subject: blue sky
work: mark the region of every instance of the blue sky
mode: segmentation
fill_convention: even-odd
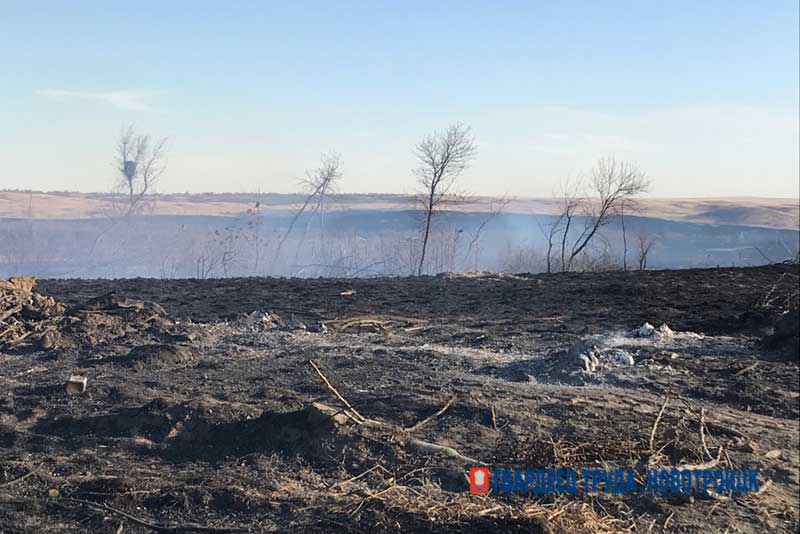
[[[473,127],[480,149],[478,160],[464,177],[464,188],[478,194],[550,195],[560,179],[585,174],[597,158],[608,155],[637,161],[653,182],[653,196],[799,196],[798,180],[798,18],[798,1],[702,1],[430,2],[414,1],[58,2],[0,1],[0,187],[108,191],[114,176],[111,162],[116,135],[125,123],[170,140],[169,168],[160,185],[160,191],[291,191],[304,169],[314,166],[321,152],[339,151],[345,163],[341,190],[408,192],[414,190],[412,146],[421,136],[459,120]]]

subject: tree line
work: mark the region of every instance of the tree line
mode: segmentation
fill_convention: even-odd
[[[635,198],[649,189],[650,184],[643,172],[636,163],[617,159],[612,156],[599,159],[585,179],[563,181],[554,196],[558,202],[558,213],[551,221],[539,225],[546,242],[545,264],[547,272],[568,272],[575,269],[579,258],[587,253],[606,225],[613,221],[620,221],[623,243],[622,268],[628,270],[629,238],[625,222],[626,214],[640,212]],[[466,196],[458,181],[478,155],[478,147],[472,128],[461,123],[456,123],[424,137],[412,148],[417,164],[412,170],[418,188],[414,198],[420,216],[418,247],[413,272],[419,276],[429,272],[430,262],[428,256],[432,232],[438,215],[449,208],[456,206]],[[151,209],[156,187],[166,169],[166,138],[156,139],[127,127],[119,135],[115,156],[117,205],[114,209],[118,219],[144,213]],[[320,243],[325,241],[325,215],[331,195],[338,191],[338,186],[343,174],[343,160],[340,154],[333,152],[322,155],[318,166],[308,171],[299,184],[303,199],[272,250],[270,273],[274,272],[275,264],[287,253],[286,244],[290,236],[299,231],[300,236],[295,255],[314,225]],[[654,237],[640,231],[630,239],[636,254],[636,267],[641,270],[647,268],[647,257],[655,242]],[[488,215],[469,238],[465,257],[469,256],[476,247],[487,224],[504,210],[509,201],[502,200],[493,204]],[[212,265],[204,261],[197,271],[208,274]],[[258,215],[259,205],[257,201],[247,215]],[[236,242],[241,236],[232,234],[223,239]],[[226,262],[224,254],[212,263]],[[304,217],[307,222],[300,229],[298,225]],[[259,224],[258,220],[249,222],[249,227]]]

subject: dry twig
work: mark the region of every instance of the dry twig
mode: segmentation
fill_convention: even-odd
[[[452,404],[455,401],[456,397],[451,397],[440,410],[423,420],[410,427],[403,429],[407,432],[413,432],[419,429],[434,419],[442,415]]]
[[[649,442],[649,448],[652,453],[653,451],[654,443],[657,430],[659,424],[664,412],[670,397],[670,393],[667,393],[661,406],[656,419],[654,422],[650,435]]]
[[[2,483],[0,486],[7,486],[21,481],[35,474],[44,466],[44,461],[27,473],[18,477]]]
[[[347,406],[349,412],[345,411],[344,413],[354,421],[359,424],[363,424],[368,420],[360,414],[333,386],[313,360],[308,361],[324,382],[330,391],[335,394],[337,398]]]

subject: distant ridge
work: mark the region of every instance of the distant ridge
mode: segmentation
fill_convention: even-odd
[[[709,224],[738,225],[782,229],[800,229],[800,200],[788,198],[740,197],[716,197],[712,198],[643,198],[638,201],[642,215],[668,220]],[[0,191],[0,218],[69,219],[100,217],[109,212],[113,195],[98,193]],[[303,199],[301,194],[198,193],[157,195],[153,214],[170,215],[236,216],[243,213],[259,201],[261,213],[290,212]],[[331,196],[330,210],[386,210],[413,209],[414,205],[411,197],[405,195],[376,193],[372,194],[343,194]],[[535,198],[513,197],[505,211],[514,213],[553,214],[557,212],[557,201],[549,198]],[[497,198],[477,196],[451,206],[451,210],[469,212],[490,210]]]

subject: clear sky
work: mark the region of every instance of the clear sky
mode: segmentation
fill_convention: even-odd
[[[408,192],[414,189],[412,146],[421,136],[459,120],[473,127],[481,153],[464,178],[464,187],[475,194],[550,195],[560,178],[586,173],[596,158],[609,155],[637,161],[653,181],[653,196],[798,196],[799,17],[797,0],[609,1],[284,1],[0,1],[0,188],[100,191],[111,189],[114,140],[125,123],[170,140],[169,167],[160,184],[160,191],[292,191],[305,168],[313,167],[322,151],[342,152],[345,167],[341,191]]]

